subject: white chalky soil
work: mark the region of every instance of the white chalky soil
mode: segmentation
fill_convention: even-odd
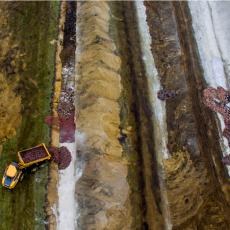
[[[229,42],[230,34],[230,23],[229,19],[230,13],[230,2],[226,1],[210,2],[205,2],[201,1],[199,2],[189,2],[189,6],[192,18],[192,24],[196,41],[198,46],[198,49],[203,70],[204,70],[204,77],[208,85],[214,88],[221,86],[229,91],[230,77],[229,65],[230,61],[230,40]],[[223,157],[224,156],[230,153],[230,148],[229,148],[227,139],[222,137],[222,133],[225,126],[223,118],[219,113],[217,116],[219,127],[219,131],[220,141],[223,153]],[[230,166],[227,166],[229,175],[230,175]]]
[[[75,194],[76,172],[75,164],[76,158],[76,144],[75,142],[73,143],[62,143],[61,146],[64,146],[68,148],[71,153],[72,159],[71,163],[70,164],[66,169],[62,170],[60,170],[59,177],[58,194],[59,198],[58,205],[58,220],[57,229],[60,230],[73,230],[75,229],[76,215]]]

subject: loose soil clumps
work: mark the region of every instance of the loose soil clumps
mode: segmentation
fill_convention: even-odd
[[[207,171],[205,168],[204,162],[202,162],[198,159],[192,160],[189,153],[183,150],[178,150],[177,152],[173,152],[171,158],[164,160],[165,175],[169,206],[173,211],[171,215],[171,220],[174,225],[179,225],[186,221],[186,218],[194,216],[197,212],[197,210],[201,209],[203,205],[209,194],[206,189],[206,185],[209,188],[210,180],[208,177]]]
[[[56,163],[58,164],[59,171],[60,170],[62,170],[68,167],[72,159],[71,154],[67,147],[63,146],[59,148],[57,147],[49,147],[48,149],[52,157],[51,159]]]
[[[159,90],[157,94],[158,99],[162,100],[166,100],[174,98],[176,96],[177,96],[178,93],[174,90],[170,90],[162,89],[163,90]]]
[[[36,147],[28,150],[22,151],[20,153],[21,157],[25,164],[26,163],[33,162],[33,161],[43,158],[47,156],[47,152],[45,150],[43,146],[39,147]]]
[[[207,87],[203,92],[203,100],[204,104],[212,110],[222,115],[224,120],[225,126],[225,128],[223,132],[223,136],[228,140],[228,144],[230,147],[230,106],[229,108],[227,104],[230,102],[230,92],[221,87],[217,87],[217,89],[211,87]]]
[[[70,118],[74,112],[74,91],[72,89],[68,89],[68,91],[63,91],[61,95],[59,104],[58,105],[58,114],[60,119],[66,120]]]
[[[223,136],[228,140],[228,145],[230,148],[230,107],[227,105],[230,101],[230,92],[221,87],[217,87],[217,89],[211,87],[207,87],[203,92],[203,100],[204,104],[212,110],[222,115],[224,120],[225,126],[225,128],[223,132]],[[230,165],[230,155],[226,155],[222,160],[224,164]]]
[[[60,100],[58,106],[58,117],[50,116],[50,115],[45,118],[45,123],[50,126],[53,126],[54,129],[59,129],[60,131],[60,142],[63,143],[67,142],[70,143],[74,142],[75,138],[75,125],[74,118],[75,114],[74,99],[74,92],[72,89],[68,89],[68,91],[62,91],[60,98]]]
[[[78,111],[77,124],[77,142],[77,161],[80,161],[83,166],[82,173],[76,184],[76,199],[79,205],[79,210],[80,216],[78,222],[78,226],[84,226],[85,229],[131,229],[131,221],[132,221],[130,201],[130,189],[127,181],[128,173],[128,167],[123,155],[123,150],[119,141],[120,131],[120,107],[119,100],[122,94],[122,88],[120,71],[121,67],[121,59],[116,49],[116,45],[110,36],[111,7],[107,2],[86,2],[83,4],[79,3],[77,9],[77,41],[78,47],[76,55],[76,88],[76,106]]]
[[[203,92],[203,100],[204,104],[212,110],[219,113],[223,116],[225,123],[230,123],[230,109],[227,105],[230,101],[230,92],[221,87],[217,87],[217,89],[211,87],[207,87]]]

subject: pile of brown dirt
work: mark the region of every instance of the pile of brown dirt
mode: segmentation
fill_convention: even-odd
[[[52,156],[52,158],[51,158],[54,162],[58,164],[58,166],[59,170],[60,170],[64,169],[68,167],[72,159],[71,154],[67,147],[61,146],[63,147],[57,148],[59,147],[49,147],[48,149],[49,151]]]
[[[229,103],[228,99],[230,95],[230,92],[221,87],[217,87],[217,89],[211,87],[207,87],[203,92],[203,100],[204,104],[212,110],[221,114],[226,122],[228,122],[230,119],[230,108],[225,104]]]
[[[217,87],[217,89],[211,87],[207,87],[203,92],[203,100],[204,104],[212,110],[221,114],[223,117],[225,124],[225,128],[223,132],[223,136],[228,140],[228,144],[230,147],[230,108],[226,105],[229,103],[230,93],[230,92],[221,87]]]
[[[85,229],[132,229],[131,224],[132,220],[130,200],[129,194],[131,193],[128,182],[128,165],[123,154],[125,155],[119,141],[121,123],[120,118],[120,105],[119,101],[122,94],[121,73],[121,59],[116,45],[110,36],[111,16],[111,10],[110,5],[106,2],[98,2],[86,2],[77,6],[77,17],[79,20],[77,24],[77,45],[81,49],[77,49],[76,58],[76,74],[77,78],[76,87],[76,107],[78,111],[77,124],[78,133],[84,134],[83,142],[77,138],[81,142],[77,146],[78,157],[84,166],[82,170],[82,174],[76,184],[75,196],[79,206],[79,226],[84,226]]]
[[[172,211],[171,218],[173,225],[179,225],[183,223],[187,220],[188,216],[191,217],[195,215],[199,209],[203,207],[205,202],[211,191],[210,186],[210,179],[208,178],[207,171],[205,168],[204,162],[197,160],[197,163],[190,158],[190,154],[186,151],[179,150],[176,152],[172,153],[172,157],[168,159],[164,160],[166,183],[168,198],[169,206]]]

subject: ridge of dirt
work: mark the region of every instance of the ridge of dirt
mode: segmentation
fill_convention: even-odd
[[[127,164],[122,155],[122,148],[118,140],[120,133],[120,109],[118,100],[121,94],[122,84],[121,86],[119,70],[121,66],[121,61],[119,56],[115,53],[116,47],[109,34],[110,12],[109,4],[106,2],[86,2],[77,4],[77,16],[78,20],[77,29],[77,89],[77,129],[78,133],[77,140],[77,161],[83,165],[82,174],[76,185],[76,198],[78,202],[79,217],[78,222],[79,227],[84,226],[85,229],[130,229],[131,220],[130,213],[129,188],[127,180]]]

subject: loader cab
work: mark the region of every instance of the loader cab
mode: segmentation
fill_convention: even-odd
[[[22,170],[20,170],[18,164],[14,162],[13,162],[7,166],[4,173],[2,181],[2,185],[7,188],[9,189],[13,189],[16,185],[18,182],[21,177],[22,179]]]

